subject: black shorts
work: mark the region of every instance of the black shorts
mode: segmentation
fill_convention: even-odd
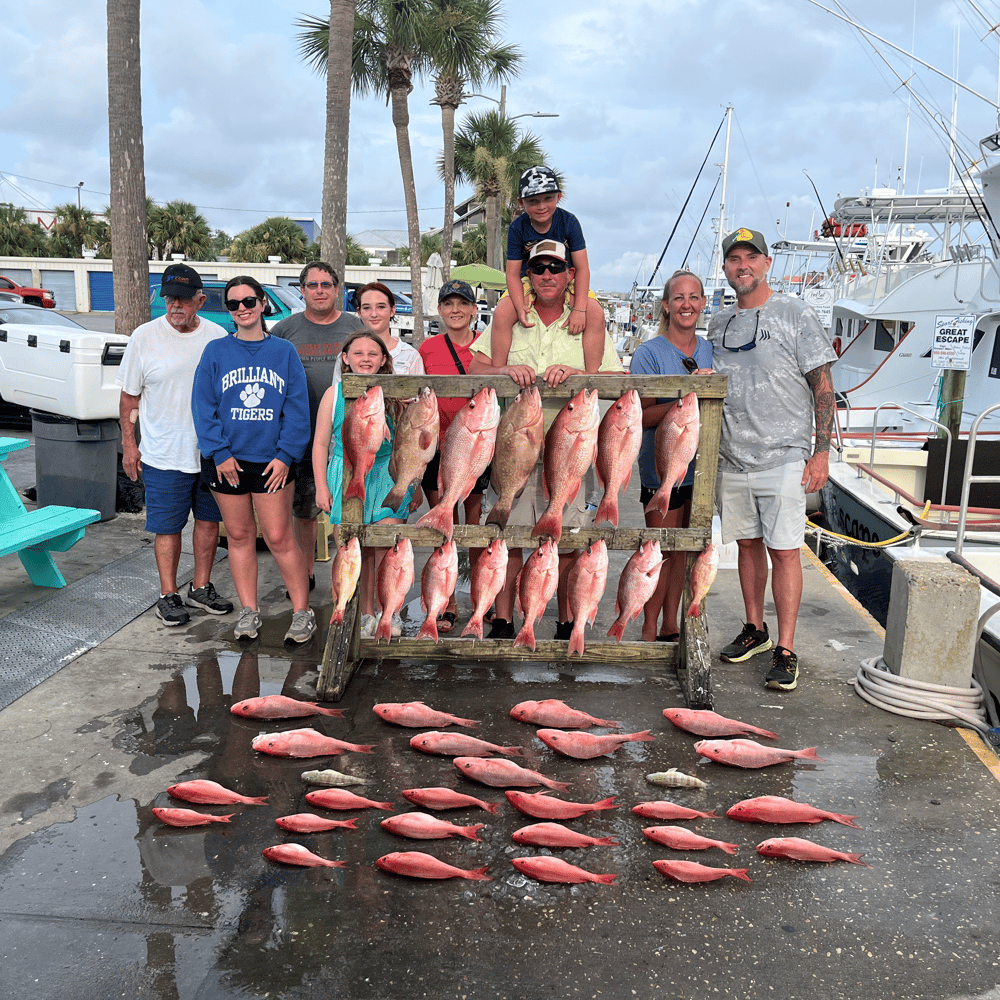
[[[438,478],[440,462],[440,451],[438,451],[428,464],[421,481],[421,486],[425,492],[429,490],[438,492]],[[489,464],[483,473],[477,480],[469,495],[483,495],[488,487],[490,482],[492,464]]]
[[[685,486],[676,487],[672,490],[668,506],[668,510],[675,510],[682,507],[692,499],[693,487],[691,483]],[[656,490],[642,486],[640,496],[640,502],[643,508],[646,507],[656,492]]]
[[[320,509],[315,502],[316,485],[311,460],[301,459],[295,466],[295,473],[293,507],[292,512],[294,517],[306,520],[314,518],[318,516]]]
[[[201,461],[202,470],[201,474],[203,482],[215,493],[232,496],[252,494],[265,494],[269,492],[266,483],[268,477],[263,473],[269,463],[255,462],[237,459],[241,468],[238,485],[232,486],[224,480],[218,480],[215,461],[202,456]],[[286,485],[293,484],[296,472],[296,462],[289,469]]]

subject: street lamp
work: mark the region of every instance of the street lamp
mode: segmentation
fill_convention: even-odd
[[[472,97],[478,97],[486,99],[498,104],[501,117],[506,117],[506,85],[501,85],[501,97],[499,100],[488,95],[476,93],[472,93],[462,94],[463,98]],[[558,113],[540,112],[533,112],[531,113],[523,113],[510,118],[511,121],[524,117],[547,118],[559,117]]]
[[[83,186],[85,182],[81,181],[82,182],[78,182],[77,188],[78,200],[78,210],[82,210],[82,202],[81,195]]]

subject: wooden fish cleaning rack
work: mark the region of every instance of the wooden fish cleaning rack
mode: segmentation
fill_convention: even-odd
[[[567,641],[538,640],[536,650],[511,645],[514,641],[444,637],[436,644],[427,639],[395,638],[387,641],[360,637],[359,586],[347,607],[343,624],[328,629],[317,690],[320,699],[339,701],[354,672],[363,660],[532,661],[557,663],[571,668],[576,663],[608,663],[658,674],[673,664],[688,707],[713,708],[708,630],[705,614],[689,618],[684,612],[691,599],[688,581],[681,602],[680,639],[677,643],[599,640],[588,630],[585,653],[569,658]],[[727,386],[727,376],[664,376],[601,374],[571,377],[554,389],[538,381],[542,401],[566,401],[584,388],[597,389],[601,400],[615,400],[634,387],[643,398],[677,398],[694,390],[700,402],[700,438],[696,460],[689,528],[597,528],[563,529],[559,550],[585,549],[592,540],[605,539],[609,550],[635,550],[644,540],[655,539],[663,550],[687,552],[687,581],[694,559],[711,540],[722,408]],[[471,397],[483,387],[493,388],[499,397],[513,398],[520,390],[508,376],[367,376],[343,376],[344,399],[352,402],[371,386],[380,385],[386,398],[413,398],[427,385],[440,397]],[[355,498],[344,503],[340,534],[342,543],[355,536],[364,546],[391,547],[399,537],[408,537],[415,547],[435,548],[443,539],[436,530],[411,524],[363,525],[361,502]],[[483,547],[492,539],[503,537],[510,548],[534,549],[541,539],[531,537],[532,527],[455,525],[454,538],[458,547]],[[609,577],[605,600],[613,599],[618,583]]]

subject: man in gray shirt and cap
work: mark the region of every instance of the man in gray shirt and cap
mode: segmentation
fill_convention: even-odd
[[[830,441],[836,406],[829,367],[837,357],[814,310],[797,297],[774,292],[766,282],[772,260],[762,233],[741,227],[723,240],[724,274],[737,296],[736,304],[713,315],[708,328],[716,372],[729,376],[728,393],[723,409],[717,500],[721,511],[723,543],[737,540],[739,577],[747,617],[742,633],[719,654],[727,662],[742,662],[773,647],[763,615],[769,556],[772,569],[772,592],[778,624],[778,636],[765,686],[788,692],[796,687],[799,669],[793,645],[802,592],[802,574],[799,549],[803,543],[807,493],[820,491],[828,478]]]

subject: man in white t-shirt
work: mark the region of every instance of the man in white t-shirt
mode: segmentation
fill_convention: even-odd
[[[208,488],[200,480],[200,457],[192,416],[192,388],[195,371],[207,342],[228,335],[222,327],[197,315],[206,298],[200,276],[187,264],[174,264],[164,269],[160,293],[166,302],[166,314],[138,327],[130,337],[115,381],[121,386],[120,415],[125,473],[135,482],[141,466],[146,493],[146,530],[155,534],[154,551],[160,582],[160,596],[154,613],[167,626],[183,625],[191,619],[185,605],[217,615],[231,613],[234,604],[221,598],[210,581],[221,517],[218,507]],[[192,511],[195,519],[193,532],[194,576],[184,599],[178,591],[177,571],[181,549],[181,534]],[[135,424],[137,417],[141,428],[141,451],[136,439]]]

